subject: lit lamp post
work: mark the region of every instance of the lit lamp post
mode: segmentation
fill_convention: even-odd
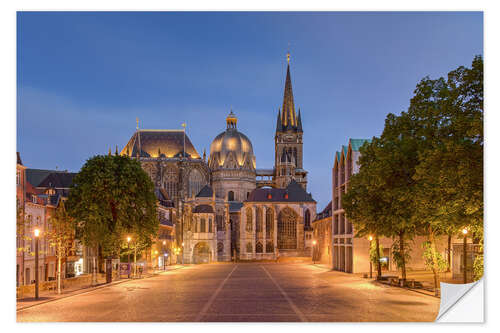
[[[34,229],[35,243],[35,299],[39,299],[39,267],[38,269],[39,262],[39,239],[40,231],[38,228]]]
[[[128,257],[128,278],[130,278],[130,273],[131,269],[130,264],[130,244],[131,238],[129,235],[127,238]]]
[[[370,254],[371,250],[373,237],[370,235],[368,238],[370,242],[369,255],[370,270],[370,274],[369,276],[371,280],[372,277],[372,267],[371,252]]]
[[[315,264],[315,260],[316,246],[316,242],[317,244],[316,240],[313,240],[313,256],[312,254],[313,260],[313,264]]]
[[[162,248],[163,252],[163,269],[165,272],[165,268],[166,256],[165,249],[166,241],[163,241],[162,246],[163,244]]]
[[[466,284],[467,282],[467,235],[468,231],[465,227],[462,231],[464,237],[463,240],[463,272],[464,270],[463,283]]]
[[[181,262],[183,266],[183,260],[184,246],[184,242],[182,242],[181,257]]]

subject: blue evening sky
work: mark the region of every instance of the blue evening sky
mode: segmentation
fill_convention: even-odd
[[[310,172],[308,190],[318,202],[318,212],[331,200],[331,171],[335,152],[351,138],[370,138],[381,134],[386,114],[406,110],[417,82],[425,76],[437,78],[462,65],[470,66],[474,55],[483,54],[483,14],[478,12],[440,13],[427,12],[415,13],[311,13],[216,13],[115,12],[109,13],[21,12],[17,18],[17,148],[26,167],[78,171],[88,157],[98,154],[106,154],[109,148],[121,150],[135,130],[137,116],[143,129],[180,129],[183,121],[188,123],[187,133],[200,154],[209,147],[212,139],[225,129],[225,119],[231,106],[238,117],[238,128],[252,140],[258,168],[272,168],[274,161],[274,135],[277,112],[282,103],[288,43],[291,51],[291,73],[296,109],[301,108],[304,133],[304,168]]]

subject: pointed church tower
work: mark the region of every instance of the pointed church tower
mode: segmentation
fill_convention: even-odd
[[[303,147],[302,138],[303,132],[302,128],[301,113],[297,116],[295,110],[290,70],[290,53],[287,53],[287,69],[282,108],[278,113],[275,137],[275,167],[274,182],[276,187],[281,188],[285,188],[290,182],[293,179],[305,189],[307,185],[306,171],[303,168]]]

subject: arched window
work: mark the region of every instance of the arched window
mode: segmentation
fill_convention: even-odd
[[[262,232],[263,219],[262,218],[262,209],[261,207],[257,207],[256,210],[256,232]]]
[[[274,216],[273,209],[269,207],[266,210],[266,238],[270,238],[271,237],[273,233],[274,223]]]
[[[205,180],[203,176],[199,170],[195,169],[194,169],[190,172],[188,182],[188,196],[191,197],[197,195],[201,189],[205,184]]]
[[[224,244],[222,242],[218,242],[217,247],[217,251],[218,255],[222,255],[224,250]]]
[[[229,191],[228,194],[228,201],[234,201],[234,193],[233,191]]]
[[[304,216],[304,222],[305,228],[310,228],[310,213],[309,209],[307,209]]]
[[[212,218],[209,218],[208,231],[210,234],[212,231]]]
[[[223,221],[223,216],[221,215],[216,215],[216,221],[217,229],[218,231],[222,231],[224,230]]]
[[[246,197],[248,200],[250,193],[250,192],[247,192]]]
[[[252,220],[253,218],[252,209],[251,207],[247,207],[246,212],[246,231],[249,232],[253,231],[253,225]]]
[[[206,232],[205,226],[206,224],[205,218],[201,218],[200,225],[200,231],[198,232]]]
[[[168,195],[170,200],[174,200],[177,196],[177,186],[178,180],[177,169],[176,169],[172,167],[167,167],[169,168],[164,171],[163,177],[164,183],[164,188],[166,191]]]
[[[257,242],[256,247],[256,253],[262,253],[263,251],[263,246],[261,242]]]
[[[247,253],[252,253],[253,251],[252,243],[250,242],[248,242],[246,246],[246,249]]]
[[[270,241],[266,243],[266,251],[267,253],[271,253],[275,251],[274,250],[273,242],[270,242]]]
[[[297,219],[298,215],[295,211],[288,207],[279,212],[278,218],[278,249],[297,249]]]

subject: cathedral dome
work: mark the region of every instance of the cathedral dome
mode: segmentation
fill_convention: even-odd
[[[238,131],[236,127],[237,119],[233,112],[231,111],[226,120],[227,124],[227,130],[217,135],[211,144],[210,149],[210,157],[209,164],[212,169],[244,169],[255,170],[255,158],[251,142],[246,135]]]

